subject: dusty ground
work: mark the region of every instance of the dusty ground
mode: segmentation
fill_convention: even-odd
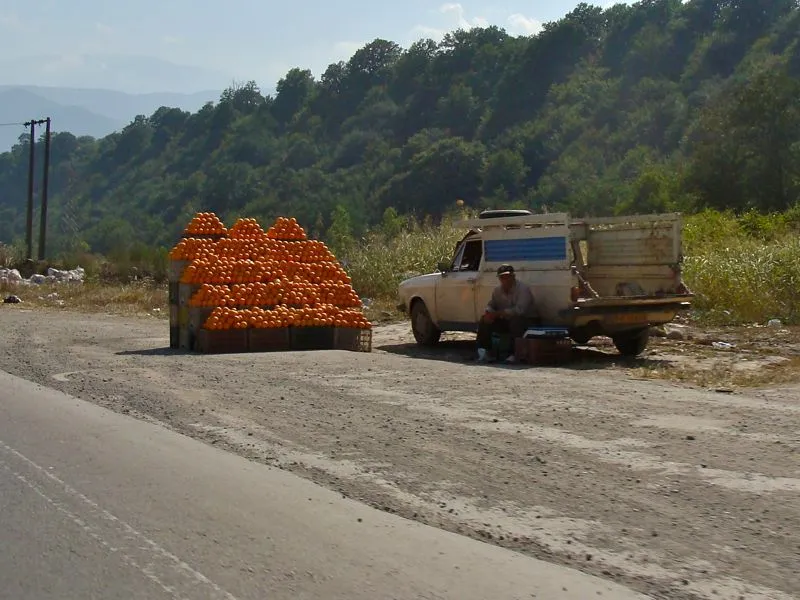
[[[450,340],[435,352],[420,353],[409,342],[406,325],[377,328],[373,354],[331,352],[220,356],[185,355],[167,350],[167,325],[162,319],[83,315],[0,305],[0,368],[122,412],[152,420],[258,460],[293,471],[386,510],[632,585],[656,598],[800,598],[800,384],[742,389],[763,380],[792,381],[797,354],[797,332],[759,330],[737,337],[726,331],[673,334],[685,340],[657,339],[646,358],[626,362],[600,348],[579,350],[572,365],[562,368],[479,366],[470,362],[471,344]],[[726,337],[738,345],[735,351],[709,345]],[[667,372],[692,384],[661,381]]]

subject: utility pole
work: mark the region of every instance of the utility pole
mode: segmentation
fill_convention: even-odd
[[[28,189],[27,216],[26,225],[26,241],[27,257],[28,261],[33,261],[33,218],[34,208],[33,204],[34,190],[35,156],[35,125],[47,124],[46,135],[46,146],[44,184],[43,191],[43,204],[41,218],[42,229],[40,233],[39,256],[40,261],[44,256],[44,239],[46,223],[46,209],[50,152],[50,132],[51,118],[37,120],[33,119],[23,125],[30,128],[30,135]]]
[[[27,213],[26,230],[26,237],[27,259],[32,260],[33,256],[33,206],[34,184],[35,143],[35,121],[32,119],[26,126],[30,125],[30,143],[28,185]]]
[[[45,147],[43,182],[40,216],[40,232],[38,255],[39,262],[45,260],[47,221],[48,195],[51,137],[51,117],[45,119],[46,124]]]

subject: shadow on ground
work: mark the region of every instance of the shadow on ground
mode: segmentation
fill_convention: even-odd
[[[576,370],[601,370],[613,368],[648,368],[652,369],[669,366],[669,361],[643,357],[633,358],[621,356],[613,351],[607,352],[595,347],[583,347],[573,346],[569,361],[546,366]],[[475,344],[474,340],[452,340],[441,342],[432,348],[423,348],[414,343],[383,344],[375,347],[376,350],[417,359],[440,361],[454,363],[476,363]],[[500,362],[487,365],[486,366],[498,367],[531,368],[536,365],[510,365]]]
[[[160,348],[149,348],[138,350],[126,350],[117,352],[116,355],[121,356],[171,356],[189,354],[191,353],[187,350],[175,349],[168,347],[164,347]]]

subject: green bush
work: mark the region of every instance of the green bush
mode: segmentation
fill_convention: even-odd
[[[737,217],[733,214],[708,211],[689,217],[685,226],[685,281],[697,296],[694,305],[699,315],[708,321],[721,324],[762,323],[772,318],[778,318],[793,324],[800,322],[800,238],[798,231],[797,209],[784,214],[764,215],[749,213]]]

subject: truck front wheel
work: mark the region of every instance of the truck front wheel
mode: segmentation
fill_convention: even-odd
[[[650,329],[632,331],[619,334],[612,336],[613,343],[621,355],[629,357],[634,357],[640,355],[646,348],[648,344]]]
[[[434,346],[439,342],[442,332],[433,322],[423,301],[418,300],[413,303],[411,314],[411,322],[413,335],[418,344],[424,346]]]

